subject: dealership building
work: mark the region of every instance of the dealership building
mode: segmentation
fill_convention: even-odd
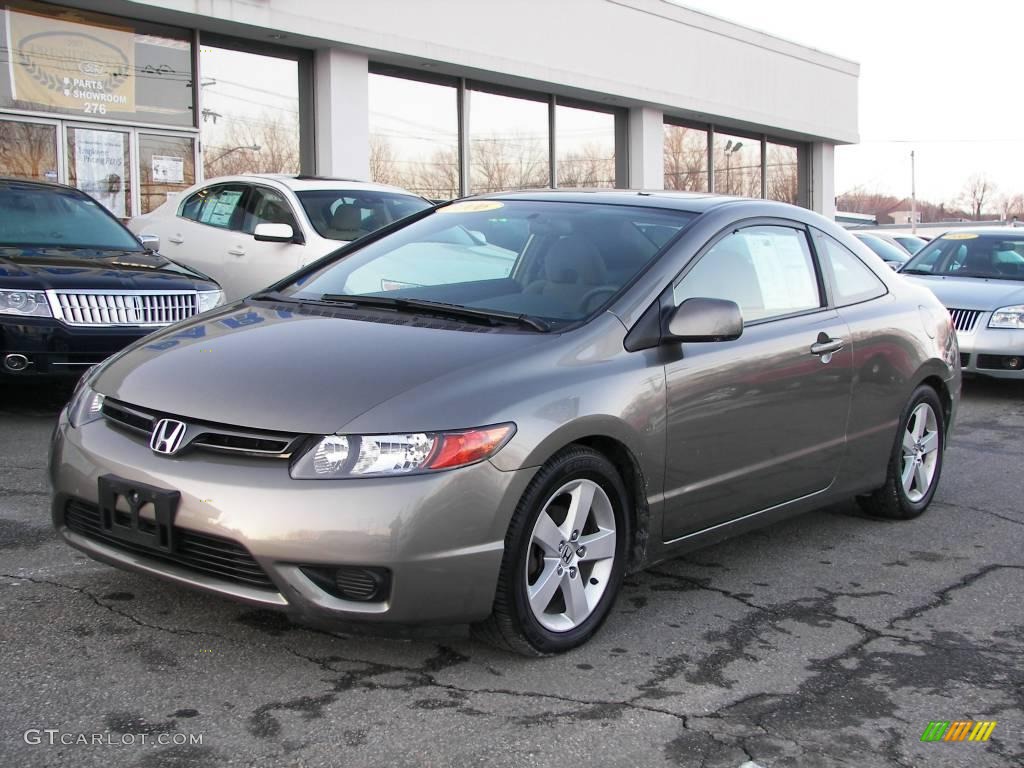
[[[123,218],[151,211],[171,193],[213,175],[251,171],[304,173],[396,183],[434,199],[522,187],[606,186],[711,191],[790,201],[834,215],[834,146],[857,141],[858,64],[660,0],[524,0],[502,4],[477,0],[381,0],[358,3],[341,0],[82,0],[57,4],[27,1],[0,3],[5,66],[0,78],[0,175],[54,180],[84,188]]]

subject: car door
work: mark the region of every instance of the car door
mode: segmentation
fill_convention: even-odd
[[[303,263],[303,257],[306,249],[304,236],[291,205],[280,191],[261,185],[252,185],[244,205],[245,209],[239,230],[234,232],[227,253],[228,280],[224,287],[227,299],[232,300],[263,289],[298,269]],[[255,230],[258,224],[289,224],[294,235],[293,242],[277,242],[255,239]]]
[[[241,183],[222,183],[209,186],[199,190],[187,197],[173,217],[154,217],[146,221],[142,228],[145,232],[159,235],[161,242],[160,250],[168,258],[197,269],[222,284],[228,274],[227,252],[231,248],[235,230],[241,229],[244,212],[244,199],[248,186]]]
[[[666,363],[667,435],[664,536],[667,541],[827,489],[837,474],[844,454],[852,375],[852,357],[846,324],[828,304],[821,273],[802,224],[772,219],[721,232],[673,284],[673,303],[696,297],[727,299],[738,303],[744,316],[744,331],[739,340],[682,345],[681,354]]]

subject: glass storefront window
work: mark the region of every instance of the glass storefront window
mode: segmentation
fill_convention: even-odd
[[[703,129],[671,124],[664,124],[664,189],[673,190],[704,192],[709,191],[708,176],[708,133]]]
[[[132,178],[129,151],[129,135],[127,131],[74,127],[68,127],[67,132],[67,169],[68,183],[93,197],[116,216],[123,219],[135,215],[132,209]]]
[[[200,60],[202,99],[200,126],[205,178],[244,173],[298,173],[300,161],[298,61],[291,59],[202,44],[200,48]]]
[[[757,198],[762,197],[761,182],[761,143],[759,139],[735,136],[716,132],[714,136],[714,158],[715,168],[714,185],[716,193]]]
[[[0,120],[0,175],[39,181],[58,181],[57,125],[35,123],[11,120]]]
[[[615,114],[557,104],[555,111],[556,141],[556,173],[558,186],[571,187],[615,187]]]
[[[194,127],[191,33],[144,22],[128,21],[111,16],[28,1],[0,4],[4,22],[0,27],[0,65],[9,76],[0,78],[0,107],[106,119],[161,124],[176,127]]]
[[[140,214],[149,213],[166,201],[168,193],[179,192],[195,183],[195,164],[194,139],[190,137],[140,133],[138,137],[139,156]]]
[[[445,200],[459,197],[460,183],[458,148],[458,131],[457,92],[456,87],[377,74],[369,74],[369,91],[370,177],[373,181],[399,186],[428,198]]]
[[[799,204],[799,173],[798,148],[794,146],[767,142],[766,159],[766,176],[767,198],[773,200],[781,201],[793,204]]]
[[[547,100],[536,101],[491,93],[474,89],[467,92],[469,119],[470,166],[470,192],[474,194],[514,189],[546,187],[550,186],[550,172]]]

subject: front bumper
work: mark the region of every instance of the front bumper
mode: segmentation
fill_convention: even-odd
[[[195,588],[266,607],[284,609],[298,619],[318,623],[326,621],[371,621],[401,624],[460,623],[482,620],[491,612],[508,523],[535,469],[501,472],[488,462],[452,471],[398,478],[299,482],[290,478],[286,461],[194,452],[170,459],[151,452],[142,437],[111,427],[103,419],[73,430],[62,413],[51,447],[50,475],[54,490],[53,523],[66,542],[96,559],[121,568],[155,575]],[[274,586],[261,588],[226,581],[182,565],[119,548],[69,529],[66,514],[68,501],[79,500],[96,505],[98,477],[107,474],[181,493],[174,524],[176,531],[229,539],[246,549]],[[389,569],[391,590],[383,602],[357,602],[330,595],[307,577],[300,567],[362,566]]]
[[[1007,358],[1024,358],[1024,330],[987,328],[991,313],[986,312],[980,316],[974,329],[970,332],[958,331],[958,340],[960,351],[961,368],[964,373],[1009,379],[1024,379],[1024,367],[1012,369],[1006,367]]]
[[[35,375],[76,375],[157,329],[152,327],[76,327],[68,326],[53,318],[19,317],[0,315],[0,375],[30,376]],[[29,364],[25,370],[15,373],[5,369],[1,360],[9,354],[25,355]]]

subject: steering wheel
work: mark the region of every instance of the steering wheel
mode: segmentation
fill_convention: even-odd
[[[599,297],[603,295],[609,297],[613,295],[618,291],[618,287],[612,286],[599,286],[588,291],[580,300],[579,305],[582,311],[585,315],[589,313],[603,302],[597,303],[594,302],[595,297]]]

